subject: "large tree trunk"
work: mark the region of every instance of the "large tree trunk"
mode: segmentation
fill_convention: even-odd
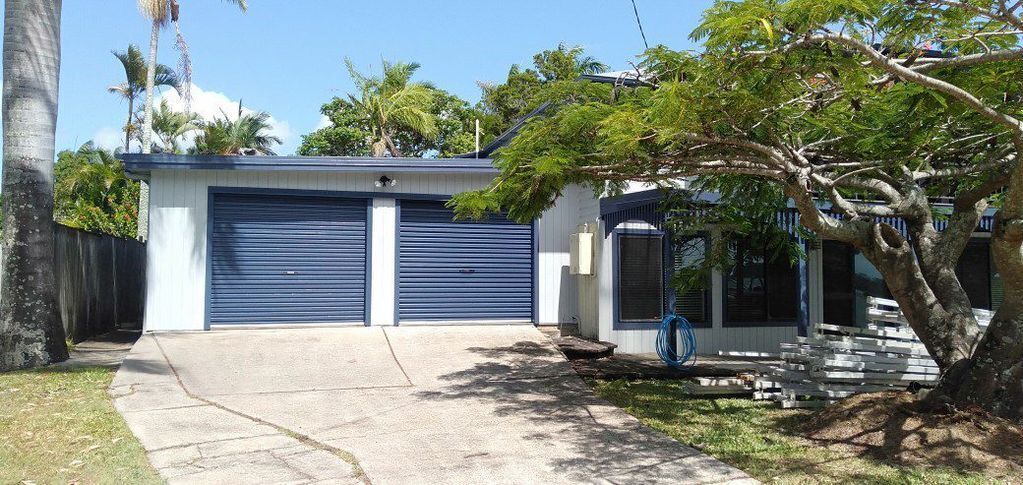
[[[857,246],[882,275],[905,317],[942,371],[942,377],[937,388],[929,394],[927,401],[934,408],[973,405],[1009,419],[1023,419],[1023,251],[1023,220],[1007,222],[999,211],[992,237],[992,252],[1005,288],[1004,300],[985,333],[981,334],[967,296],[954,272],[954,262],[958,257],[938,261],[929,259],[928,251],[917,242],[915,250],[903,236],[887,224],[874,224],[874,235],[858,242]],[[922,234],[915,233],[914,240],[922,239]]]
[[[934,405],[959,407],[973,405],[986,409],[1001,417],[1018,420],[1023,419],[1023,199],[1023,171],[1018,167],[1001,208],[996,215],[991,240],[992,254],[1004,286],[1004,299],[972,356],[944,374],[939,385],[929,396],[928,401]],[[1017,146],[1023,146],[1023,142],[1017,139]]]
[[[917,246],[910,245],[910,240],[889,224],[878,222],[872,217],[857,217],[840,224],[818,210],[816,199],[809,195],[807,179],[785,186],[786,195],[793,199],[801,215],[801,224],[824,237],[831,238],[850,244],[860,251],[882,276],[908,322],[943,372],[970,357],[978,339],[979,331],[967,297],[954,272],[955,264],[974,227],[966,223],[967,230],[957,231],[950,243],[938,249],[935,243],[930,207],[925,194],[919,191],[907,203],[914,216],[907,223],[909,234]],[[968,219],[957,218],[958,226]],[[945,253],[943,257],[936,257],[938,252]]]
[[[907,240],[897,230],[886,224],[874,224],[872,235],[858,247],[881,274],[908,322],[942,370],[951,368],[971,355],[979,336],[979,331],[967,297],[954,273],[954,267],[934,269],[925,273],[916,253]]]
[[[53,172],[58,95],[61,0],[6,0],[3,52],[3,211],[5,218],[3,238],[3,284],[0,290],[0,370],[31,367],[67,359],[68,353],[58,307],[54,273]]]

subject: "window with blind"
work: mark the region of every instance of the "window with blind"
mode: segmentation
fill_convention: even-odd
[[[709,327],[711,323],[709,307],[710,303],[710,282],[706,281],[699,287],[694,287],[684,291],[676,291],[674,313],[684,317],[695,327]],[[673,250],[674,269],[677,273],[682,271],[691,270],[702,264],[706,257],[709,246],[706,234],[677,241]]]
[[[891,294],[879,272],[861,253],[849,244],[825,239],[821,245],[821,267],[823,298],[823,319],[825,323],[846,326],[866,326],[867,297],[872,297],[891,298]]]
[[[664,280],[663,259],[664,255],[663,236],[654,234],[619,234],[618,239],[618,319],[622,322],[657,322],[663,317],[663,287]]]
[[[798,267],[792,264],[783,256],[771,258],[763,245],[753,245],[747,239],[733,244],[735,263],[725,276],[725,324],[733,326],[780,325],[795,324],[798,312],[799,282]]]
[[[990,248],[990,240],[986,238],[974,238],[969,241],[957,264],[956,274],[969,298],[973,308],[997,310],[1002,302],[1003,292],[1001,280],[993,263]]]

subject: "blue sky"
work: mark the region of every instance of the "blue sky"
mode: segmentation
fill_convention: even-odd
[[[561,42],[580,46],[615,69],[626,69],[643,47],[629,0],[514,1],[490,2],[453,1],[443,2],[405,1],[249,0],[249,12],[242,14],[233,6],[217,0],[181,0],[181,26],[191,48],[194,83],[199,87],[196,104],[205,104],[208,111],[241,99],[246,107],[271,113],[278,133],[286,140],[279,153],[292,154],[305,133],[312,131],[320,121],[319,107],[333,96],[348,93],[352,87],[341,60],[347,56],[363,69],[379,69],[380,59],[414,61],[423,64],[418,76],[473,102],[479,99],[478,81],[501,82],[512,63],[529,64],[532,54]],[[105,88],[122,81],[123,72],[110,50],[123,50],[132,42],[147,50],[150,27],[136,9],[134,0],[65,0],[62,23],[63,54],[56,149],[72,148],[92,138],[108,146],[116,144],[128,107]],[[687,38],[711,0],[636,0],[650,45],[661,43],[681,50],[695,47]],[[178,63],[171,30],[162,34],[159,61],[174,67]]]

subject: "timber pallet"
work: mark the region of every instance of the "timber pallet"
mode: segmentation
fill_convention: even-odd
[[[808,337],[797,337],[796,342],[780,344],[781,364],[773,366],[763,375],[755,379],[752,386],[754,399],[776,401],[782,408],[817,408],[860,393],[924,388],[935,385],[940,376],[940,370],[903,316],[894,300],[868,297],[866,314],[868,322],[863,328],[821,323],[813,325]],[[989,323],[992,311],[973,309],[981,327]]]

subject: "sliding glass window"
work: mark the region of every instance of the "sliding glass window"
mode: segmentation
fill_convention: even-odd
[[[747,240],[741,240],[733,244],[734,264],[725,276],[725,326],[760,326],[795,325],[798,312],[799,284],[799,275],[798,266],[791,264],[784,254],[772,258],[764,245],[754,244]]]

